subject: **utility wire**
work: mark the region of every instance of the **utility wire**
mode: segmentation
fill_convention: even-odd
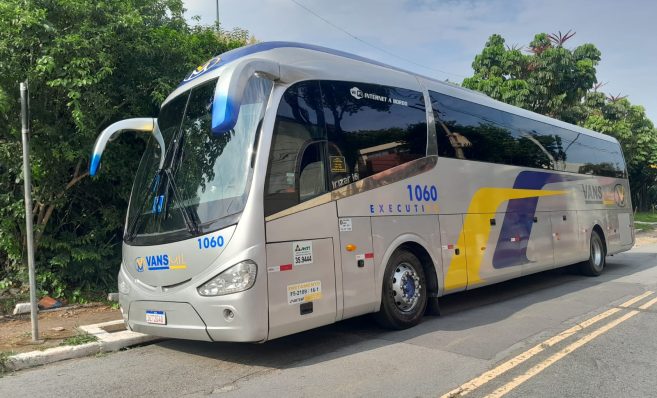
[[[296,0],[289,0],[306,11],[324,22],[354,39],[370,47],[387,54],[396,58],[417,66],[430,70],[458,77],[465,78],[468,76],[458,74],[435,68],[430,67],[416,62],[407,58],[398,55],[362,39],[353,34],[320,15],[319,14]]]

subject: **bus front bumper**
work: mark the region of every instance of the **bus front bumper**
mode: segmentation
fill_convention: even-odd
[[[246,342],[261,342],[266,340],[268,335],[268,311],[266,294],[259,292],[263,289],[257,284],[252,288],[242,292],[217,297],[201,297],[193,285],[162,297],[139,288],[133,283],[126,281],[130,285],[129,293],[119,293],[119,301],[124,320],[128,328],[133,331],[161,337],[207,341]],[[264,285],[266,292],[266,281]]]
[[[242,342],[261,342],[267,339],[267,315],[260,319],[251,319],[247,316],[243,316],[243,311],[231,305],[216,304],[207,308],[204,315],[189,303],[182,302],[134,300],[122,306],[124,319],[128,328],[133,331],[151,335],[169,338],[209,341]],[[147,314],[154,312],[160,318],[156,321],[162,324],[153,323],[153,315],[147,320]]]

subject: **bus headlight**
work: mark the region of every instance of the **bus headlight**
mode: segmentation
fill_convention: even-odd
[[[196,289],[201,296],[216,296],[234,293],[246,290],[250,288],[254,285],[257,272],[257,265],[252,260],[245,260],[229,268]]]

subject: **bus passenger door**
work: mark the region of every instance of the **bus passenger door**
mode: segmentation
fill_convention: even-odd
[[[334,322],[336,315],[335,272],[334,264],[333,238],[292,241],[266,244],[269,306],[269,333],[268,340]]]
[[[341,254],[344,309],[343,319],[371,312],[376,310],[373,306],[376,301],[374,262],[372,239],[371,221],[370,217],[351,217],[347,218],[339,218],[340,250]]]
[[[468,282],[467,273],[465,237],[463,231],[463,215],[439,215],[440,234],[442,247],[441,253],[443,268],[444,291],[448,293],[465,290]]]

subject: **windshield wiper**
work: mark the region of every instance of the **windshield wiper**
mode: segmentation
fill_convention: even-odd
[[[144,195],[140,206],[131,222],[126,230],[126,240],[131,241],[135,236],[137,227],[139,222],[144,214],[144,209],[150,195]],[[157,192],[162,175],[163,171],[161,168],[155,174],[152,181],[150,191],[155,194]],[[153,197],[157,198],[158,194]]]
[[[161,206],[166,208],[166,214],[169,210],[169,201],[167,195],[170,190],[174,200],[179,206],[179,210],[182,212],[183,220],[188,231],[193,235],[199,234],[199,227],[194,214],[190,209],[182,204],[175,181],[169,168],[158,170],[154,178],[151,190],[154,194],[153,196],[155,201],[159,201],[160,196],[164,196],[162,205],[154,202],[154,208],[153,215],[160,214],[162,211],[155,211],[155,208]],[[144,208],[150,195],[145,195],[140,206],[137,213],[126,231],[126,240],[130,241],[135,237],[137,228],[141,219],[144,215]],[[164,195],[158,195],[159,192],[164,192]],[[161,190],[157,190],[161,186],[165,188]],[[163,176],[165,181],[162,183]]]
[[[169,168],[168,168],[163,171],[167,177],[167,184],[173,194],[174,201],[177,203],[182,213],[184,221],[189,232],[193,235],[198,234],[199,230],[198,223],[195,218],[194,214],[190,208],[184,205],[179,196],[177,187],[174,179]],[[168,211],[168,199],[167,201],[167,213]]]

